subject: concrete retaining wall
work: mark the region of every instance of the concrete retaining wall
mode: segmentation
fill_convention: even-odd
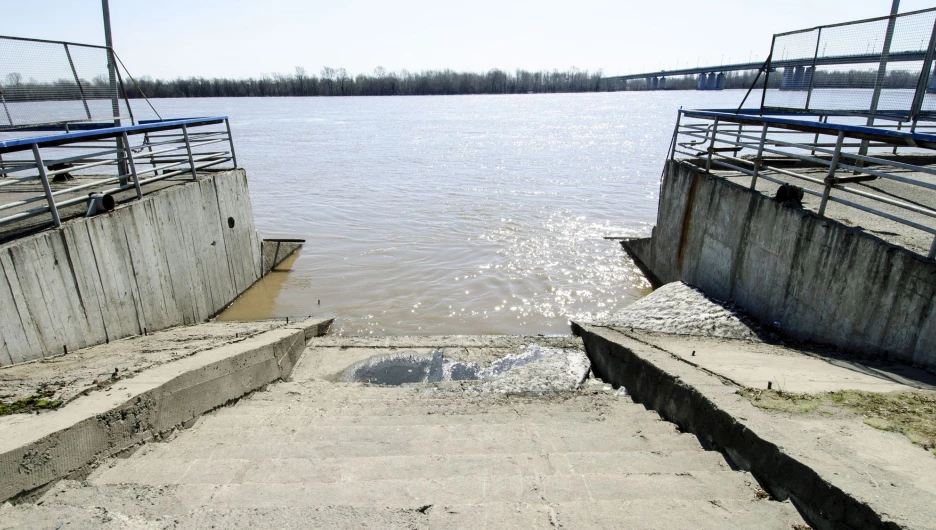
[[[625,248],[663,283],[680,280],[698,287],[714,298],[730,300],[766,324],[778,323],[784,332],[797,339],[831,344],[856,354],[873,355],[936,369],[936,262],[800,208],[783,205],[722,178],[713,177],[688,164],[669,161],[666,168],[657,222],[650,239],[625,242]]]
[[[197,182],[171,187],[100,216],[72,220],[61,227],[5,244],[0,249],[0,365],[7,365],[46,357],[124,337],[172,326],[202,322],[217,313],[260,277],[260,245],[254,224],[245,171],[234,170],[204,176]]]

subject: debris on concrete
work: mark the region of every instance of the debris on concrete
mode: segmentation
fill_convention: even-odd
[[[712,299],[701,291],[683,282],[674,282],[665,285],[621,311],[599,321],[589,322],[590,324],[617,329],[628,329],[682,335],[693,335],[729,338],[743,340],[758,340],[762,330],[755,320],[746,315],[731,304]]]

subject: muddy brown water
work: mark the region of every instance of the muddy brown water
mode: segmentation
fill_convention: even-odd
[[[265,318],[314,314],[338,317],[330,332],[344,335],[453,334],[567,334],[569,318],[599,318],[628,305],[648,291],[648,285],[615,241],[604,240],[603,236],[647,236],[655,220],[660,175],[678,108],[730,108],[740,101],[744,92],[671,91],[636,93],[427,97],[164,99],[153,101],[163,116],[230,115],[239,164],[246,169],[254,214],[261,237],[304,237],[308,242],[285,274],[273,273],[234,306],[224,318]]]

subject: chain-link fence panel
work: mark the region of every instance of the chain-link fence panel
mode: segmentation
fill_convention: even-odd
[[[121,75],[117,68],[109,69],[109,53],[107,47],[7,37],[0,37],[0,124],[0,128],[11,129],[41,125],[83,122],[108,122],[133,119],[122,88]]]
[[[929,77],[933,53],[930,49],[936,25],[936,8],[899,15],[826,26],[774,35],[770,65],[771,75],[781,79],[778,89],[765,90],[763,108],[768,109],[817,113],[832,112],[871,116],[885,116],[903,120],[925,117],[927,111],[936,111],[936,98],[930,95],[923,96],[927,89],[936,90]]]

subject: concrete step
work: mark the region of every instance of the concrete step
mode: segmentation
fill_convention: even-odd
[[[429,504],[476,504],[490,502],[543,502],[554,503],[611,500],[668,499],[679,500],[756,500],[758,487],[749,474],[732,471],[706,471],[659,474],[586,474],[535,476],[511,475],[483,475],[385,479],[365,481],[351,481],[284,483],[223,483],[224,475],[232,475],[231,470],[219,468],[210,461],[188,472],[190,483],[170,486],[189,500],[176,508],[181,509],[189,502],[196,502],[215,507],[262,508],[299,505],[308,506],[350,505],[355,506],[417,506]],[[168,484],[157,486],[132,482],[124,483],[93,483],[93,488],[76,493],[75,502],[88,493],[102,500],[140,487],[167,488]]]
[[[583,501],[571,503],[516,503],[496,502],[476,504],[454,504],[390,506],[281,506],[254,508],[234,507],[195,509],[176,492],[164,490],[157,503],[144,507],[122,499],[113,499],[106,508],[97,503],[81,505],[52,502],[33,507],[8,505],[0,508],[0,528],[55,528],[66,521],[71,528],[96,528],[100,527],[197,529],[210,528],[240,529],[245,528],[324,528],[451,529],[472,528],[487,529],[620,528],[637,529],[692,528],[700,530],[721,530],[725,528],[755,528],[771,530],[789,530],[801,521],[791,504],[759,500],[700,500],[648,499],[624,501]],[[186,509],[164,510],[174,501],[184,502]]]
[[[445,417],[436,417],[440,421],[433,423],[413,423],[376,425],[350,423],[335,425],[319,418],[242,416],[225,418],[207,418],[191,431],[184,433],[184,440],[189,441],[201,439],[212,441],[234,438],[245,443],[272,441],[332,441],[338,443],[395,442],[414,441],[441,442],[454,439],[515,438],[536,438],[547,444],[556,438],[567,439],[572,437],[583,440],[640,434],[665,436],[679,433],[675,425],[657,418],[640,416],[624,421],[605,422],[561,421],[562,417],[554,416],[545,424],[528,418],[518,422],[486,422],[482,423],[466,422],[453,423],[445,422]]]
[[[638,406],[628,397],[605,392],[542,396],[464,395],[457,398],[451,394],[434,395],[411,391],[405,392],[394,389],[368,396],[354,396],[355,389],[343,389],[332,394],[316,392],[308,395],[300,392],[283,394],[266,392],[258,393],[232,407],[219,410],[216,415],[227,416],[259,414],[266,415],[299,415],[320,416],[324,414],[383,416],[442,414],[458,415],[465,414],[508,413],[520,415],[541,415],[545,407],[558,414],[593,413],[597,416],[644,415],[659,417],[655,413]]]
[[[699,530],[722,530],[728,528],[748,528],[790,530],[803,522],[792,504],[760,500],[708,500],[642,499],[640,500],[583,501],[568,503],[490,503],[472,505],[434,505],[429,511],[429,527],[433,529],[457,529],[464,528],[497,529],[614,528],[626,528],[630,530],[688,528]]]
[[[696,438],[689,434],[656,435],[652,433],[633,433],[609,435],[601,433],[577,436],[551,431],[546,429],[543,435],[523,437],[501,437],[494,431],[483,437],[471,438],[454,438],[436,441],[419,440],[376,441],[349,443],[331,440],[280,441],[255,437],[249,431],[220,440],[207,437],[190,437],[185,433],[166,445],[172,456],[182,458],[252,458],[258,455],[273,458],[325,458],[375,456],[423,456],[440,455],[537,453],[548,452],[612,452],[681,450],[703,452]]]
[[[462,411],[455,413],[433,409],[411,407],[405,410],[385,410],[386,414],[372,414],[368,411],[357,410],[350,414],[345,410],[329,411],[304,407],[294,407],[267,413],[265,408],[242,409],[238,408],[225,408],[203,417],[198,421],[199,426],[212,427],[243,419],[243,425],[257,425],[261,422],[274,422],[281,417],[294,417],[311,424],[326,423],[333,426],[376,426],[454,425],[473,424],[528,424],[535,422],[540,425],[549,425],[599,422],[608,424],[625,425],[640,422],[664,422],[656,413],[640,409],[629,408],[624,411],[587,411],[564,408],[559,410],[549,409],[552,414],[542,417],[542,407],[528,407],[507,411],[496,411],[473,413]]]
[[[174,457],[171,451],[150,451],[144,455],[110,463],[97,469],[88,480],[98,484],[132,483],[154,485],[203,483],[218,484],[241,483],[284,483],[353,482],[405,478],[441,478],[449,476],[501,475],[540,476],[606,473],[619,474],[636,474],[729,471],[729,467],[720,453],[691,451],[651,451],[570,453],[472,454],[457,455],[443,454],[423,456],[370,456],[343,458],[270,458],[259,454],[251,459],[218,458],[198,459]]]

